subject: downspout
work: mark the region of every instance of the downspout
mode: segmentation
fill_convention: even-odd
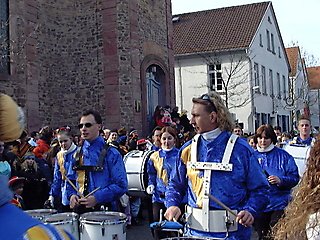
[[[249,56],[248,53],[248,49],[246,49],[245,52],[247,59],[248,57],[249,65],[249,84],[251,99],[251,115],[250,113],[251,123],[252,121],[250,132],[254,133],[255,131],[255,117],[256,113],[255,113],[254,96],[254,92],[255,90],[253,89],[254,85],[253,87],[252,70],[252,61]]]
[[[184,105],[183,104],[183,97],[182,82],[182,70],[181,65],[179,59],[178,62],[178,76],[179,92],[180,106],[180,110],[183,110]]]

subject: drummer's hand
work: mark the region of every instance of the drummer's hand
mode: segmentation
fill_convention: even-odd
[[[275,184],[279,185],[281,182],[280,178],[277,176],[272,175],[268,177],[268,182],[271,184]]]
[[[170,206],[172,207],[169,207],[166,211],[164,215],[167,220],[171,221],[175,219],[178,220],[181,214],[181,211],[179,207],[175,206]]]
[[[86,208],[90,208],[94,207],[97,203],[97,202],[94,196],[92,195],[86,198],[80,198],[79,201],[80,204],[85,206]]]
[[[245,227],[249,227],[253,224],[254,220],[254,218],[251,213],[245,210],[241,210],[243,211],[240,211],[237,215],[236,221],[241,224],[245,226]]]
[[[70,199],[70,208],[72,209],[78,206],[79,204],[79,197],[76,195],[72,195]]]

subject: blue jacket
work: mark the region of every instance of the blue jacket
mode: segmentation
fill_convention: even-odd
[[[152,197],[152,202],[156,202],[163,203],[166,189],[168,184],[168,180],[173,168],[177,158],[179,150],[176,148],[174,148],[169,151],[165,151],[161,149],[155,152],[150,156],[147,167],[148,177],[148,185],[155,185],[155,191]]]
[[[79,149],[75,148],[74,150],[64,155],[62,151],[58,152],[55,162],[53,180],[49,194],[55,197],[61,197],[63,206],[68,206],[69,204],[69,200],[67,194],[67,186],[68,184],[66,179],[63,179],[61,172],[70,179],[76,179],[76,172],[71,168],[75,165],[74,153]]]
[[[299,136],[296,137],[292,139],[294,140],[290,143],[301,145],[311,146],[315,140],[313,139],[315,138],[310,137],[305,140],[304,140]]]
[[[287,206],[290,199],[291,189],[296,186],[299,181],[299,176],[298,169],[293,157],[288,153],[284,150],[277,147],[274,147],[271,151],[263,153],[259,153],[256,149],[255,154],[260,164],[266,175],[266,179],[270,175],[278,176],[282,182],[278,185],[270,184],[270,197],[269,195],[270,202],[264,212],[267,212],[277,210],[283,210]]]
[[[108,151],[104,160],[103,171],[93,172],[89,172],[89,192],[90,192],[99,187],[101,188],[93,194],[98,204],[110,203],[117,200],[126,192],[127,192],[128,186],[126,171],[122,157],[117,149],[110,147]],[[86,141],[83,142],[82,150],[83,152],[83,165],[92,166],[97,166],[99,163],[99,157],[101,152],[105,146],[105,142],[103,138],[99,136],[94,140],[92,142]],[[77,171],[77,177],[76,182],[78,189],[83,191],[84,187],[84,182],[82,178],[83,171]],[[71,188],[70,184],[68,184],[68,200],[73,194],[77,195],[74,189]]]
[[[268,183],[256,158],[253,154],[252,148],[242,139],[237,139],[229,163],[233,164],[233,169],[231,172],[219,171],[212,171],[211,178],[211,194],[232,209],[249,211],[254,217],[265,209],[269,201],[268,197],[269,189]],[[185,191],[187,194],[189,207],[201,208],[202,203],[201,196],[203,185],[203,178],[204,170],[187,169],[186,165],[191,159],[191,141],[188,141],[180,150],[178,159],[170,179],[165,202],[166,207],[175,206],[179,206],[183,198]],[[221,162],[225,149],[231,133],[222,131],[217,138],[211,141],[207,141],[200,136],[198,146],[198,156],[197,161],[202,162]],[[251,228],[246,228],[238,223],[238,231],[230,233],[228,239],[241,239],[245,240],[250,239],[251,232]],[[210,237],[224,237],[226,233],[221,233],[203,232],[189,229],[189,234],[197,236]],[[214,202],[210,201],[210,209],[223,209]]]

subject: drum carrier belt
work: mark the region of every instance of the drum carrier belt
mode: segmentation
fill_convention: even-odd
[[[213,170],[220,171],[232,171],[233,165],[229,163],[232,152],[236,141],[238,137],[237,135],[233,134],[230,137],[227,144],[221,163],[211,162],[197,162],[198,152],[198,142],[200,135],[198,134],[194,136],[191,145],[191,161],[187,163],[187,167],[197,170],[204,170],[203,189],[203,200],[202,209],[198,208],[194,208],[189,206],[187,207],[188,219],[188,223],[190,228],[202,231],[209,232],[228,232],[237,231],[237,224],[234,216],[230,216],[227,211],[223,210],[210,210],[209,197],[211,185],[211,173]],[[236,209],[232,211],[237,212]]]
[[[77,154],[75,166],[72,169],[75,171],[83,171],[85,172],[84,189],[83,194],[85,195],[89,193],[89,172],[100,172],[104,170],[104,162],[106,155],[108,151],[111,146],[109,144],[105,144],[99,155],[98,163],[96,166],[86,165],[82,165],[81,162],[82,157],[83,159],[83,155],[82,146],[81,148],[78,155]]]

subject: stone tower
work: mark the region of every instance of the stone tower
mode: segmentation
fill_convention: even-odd
[[[156,105],[175,105],[172,39],[171,0],[77,0],[8,0],[8,25],[7,38],[0,41],[9,41],[9,67],[0,72],[0,91],[12,95],[26,111],[29,130],[38,130],[43,124],[58,127],[64,125],[77,126],[79,117],[84,110],[92,108],[98,110],[103,117],[104,125],[109,128],[118,128],[122,125],[128,129],[134,127],[144,136],[149,132],[153,111]]]

